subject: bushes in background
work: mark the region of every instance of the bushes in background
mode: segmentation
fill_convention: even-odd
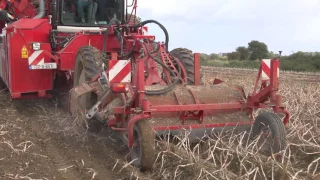
[[[234,52],[215,54],[213,53],[209,55],[203,54],[201,56],[201,65],[206,66],[226,67],[239,68],[246,68],[255,69],[259,68],[261,63],[261,59],[266,58],[272,58],[280,56],[271,51],[269,52],[266,44],[255,40],[248,43],[248,47],[243,46],[239,46]],[[280,66],[281,70],[298,71],[304,72],[308,71],[313,72],[320,72],[320,52],[303,52],[299,51],[288,56],[282,56],[280,62]]]
[[[280,66],[281,70],[285,70],[303,72],[320,72],[320,57],[319,59],[307,58],[303,60],[290,60],[285,57],[280,60]],[[202,60],[202,66],[210,66],[221,67],[242,68],[257,69],[260,67],[261,61],[257,60],[251,61],[253,60],[243,60],[245,61],[235,60],[222,61],[220,60]]]

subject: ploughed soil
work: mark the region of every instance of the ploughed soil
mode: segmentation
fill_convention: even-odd
[[[0,90],[0,179],[68,179],[101,179],[105,180],[112,179],[175,179],[180,179],[211,179],[215,174],[211,171],[223,173],[220,177],[227,175],[236,179],[238,172],[234,170],[236,174],[223,172],[226,167],[221,167],[206,160],[199,158],[198,163],[189,163],[189,155],[175,149],[176,154],[168,151],[162,152],[162,157],[153,172],[142,173],[127,162],[128,149],[126,145],[122,143],[114,132],[104,128],[99,134],[83,133],[78,131],[74,122],[67,112],[67,99],[57,99],[11,100],[9,92]],[[299,169],[304,172],[310,169],[318,177],[319,173],[318,160],[320,163],[318,147],[311,139],[305,140],[305,131],[313,135],[313,131],[301,129],[311,122],[313,128],[318,127],[318,93],[319,74],[310,74],[283,72],[280,81],[280,92],[284,94],[284,102],[290,112],[297,112],[301,113],[293,117],[288,129],[289,142],[298,141],[302,144],[294,143],[289,145],[294,151],[297,146],[307,146],[314,151],[298,153],[291,156],[298,160],[292,160],[294,168],[290,172],[293,177],[287,179],[295,179],[296,175],[300,173]],[[257,72],[253,71],[223,68],[203,67],[206,84],[211,84],[215,77],[245,86],[246,92],[251,92]],[[317,110],[310,112],[303,108],[307,105]],[[230,155],[229,150],[221,147],[220,152],[229,152],[224,157]],[[168,162],[163,156],[169,154],[175,158],[170,157]],[[317,129],[315,135],[315,142],[319,142]],[[308,176],[302,174],[296,179],[303,179]],[[261,163],[254,167],[254,169],[262,168]],[[306,160],[311,157],[305,165],[300,160]],[[301,117],[308,116],[312,117],[305,120]],[[274,175],[272,169],[266,173]],[[211,149],[212,155],[217,152]],[[216,178],[220,180],[229,178]],[[249,162],[255,162],[251,158]],[[205,177],[201,178],[206,171]],[[303,104],[304,100],[308,103]]]
[[[99,179],[130,179],[137,170],[127,163],[126,158],[128,151],[127,147],[111,132],[104,130],[98,134],[92,134],[88,133],[84,136],[78,134],[74,127],[74,123],[68,115],[66,105],[54,99],[48,100],[27,100],[11,101],[8,92],[2,91],[0,94],[0,179]],[[139,178],[147,177],[148,175],[141,174]]]

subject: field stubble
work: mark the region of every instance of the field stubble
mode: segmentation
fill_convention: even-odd
[[[281,73],[280,88],[280,94],[284,96],[283,100],[291,114],[291,119],[286,128],[288,141],[286,149],[281,157],[267,157],[257,153],[255,142],[247,141],[247,133],[232,130],[216,133],[213,138],[204,137],[200,144],[191,144],[187,138],[179,137],[181,139],[174,145],[166,139],[157,143],[157,160],[151,173],[141,173],[124,160],[128,152],[125,146],[116,140],[116,136],[111,132],[106,130],[98,134],[87,134],[81,137],[76,131],[65,110],[59,108],[56,101],[37,100],[17,102],[10,102],[8,93],[2,92],[0,96],[0,179],[7,179],[266,179],[320,179],[320,96],[320,74],[306,74],[287,72]],[[242,70],[223,68],[203,67],[205,83],[210,83],[215,77],[235,84],[244,86],[247,93],[252,91],[257,72],[250,70]]]

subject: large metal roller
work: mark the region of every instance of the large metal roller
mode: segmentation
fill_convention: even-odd
[[[192,141],[205,135],[210,133],[213,129],[217,130],[218,129],[227,128],[225,123],[232,123],[232,126],[237,123],[250,123],[251,121],[246,111],[242,111],[238,109],[226,109],[222,110],[205,110],[203,121],[200,121],[198,117],[199,112],[195,111],[194,117],[189,117],[184,119],[182,115],[187,112],[153,112],[151,120],[154,129],[158,134],[169,133],[173,135],[184,133],[181,129],[185,129],[192,130],[189,135],[190,141]],[[146,96],[150,103],[150,107],[152,110],[152,106],[171,105],[187,105],[206,104],[229,103],[245,102],[245,95],[243,89],[237,86],[224,83],[219,84],[202,86],[197,86],[179,85],[169,92],[165,94],[156,96]],[[147,86],[147,90],[161,88],[160,86]],[[201,128],[198,128],[197,125],[201,125]]]

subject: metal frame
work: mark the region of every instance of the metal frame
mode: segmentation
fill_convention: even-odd
[[[144,63],[148,57],[136,59],[135,81],[132,85],[136,87],[135,93],[129,101],[131,102],[135,101],[136,102],[134,106],[130,108],[130,105],[123,107],[114,107],[114,114],[136,114],[135,116],[127,121],[127,127],[121,128],[112,128],[115,130],[128,132],[128,144],[129,148],[133,146],[133,125],[138,121],[150,118],[152,117],[153,113],[164,112],[182,112],[184,113],[197,111],[200,113],[196,116],[199,118],[199,122],[191,125],[184,125],[183,117],[181,117],[182,121],[182,125],[164,126],[154,127],[154,130],[170,130],[189,129],[208,128],[229,126],[244,125],[252,124],[255,121],[252,115],[252,122],[241,122],[233,123],[229,122],[212,124],[207,124],[203,119],[205,110],[215,111],[218,112],[223,110],[246,111],[252,113],[254,109],[272,107],[275,113],[284,113],[285,117],[283,123],[287,124],[290,116],[289,113],[281,103],[281,96],[277,94],[279,83],[278,71],[279,67],[279,59],[277,58],[271,60],[271,77],[269,82],[263,81],[259,92],[257,92],[257,87],[258,87],[262,69],[260,67],[255,84],[253,93],[247,97],[247,101],[241,101],[234,103],[224,103],[202,104],[174,105],[170,105],[150,106],[150,103],[145,94],[145,88],[146,84],[144,78]],[[200,85],[200,57],[198,52],[194,54],[195,85]],[[108,126],[111,127],[119,120],[115,119],[109,121]]]
[[[126,49],[132,49],[135,67],[132,83],[130,85],[131,92],[134,93],[132,97],[127,99],[126,107],[114,107],[115,119],[109,119],[107,126],[114,130],[128,133],[128,145],[130,149],[133,145],[133,125],[140,120],[151,118],[155,114],[161,112],[181,112],[182,125],[164,126],[154,127],[154,130],[177,130],[185,128],[207,128],[250,124],[254,122],[253,111],[260,108],[272,108],[275,113],[284,113],[285,117],[283,123],[288,124],[290,116],[289,113],[281,103],[282,97],[277,94],[279,86],[279,58],[271,59],[271,75],[269,81],[261,81],[260,90],[257,91],[262,70],[260,66],[254,88],[253,93],[248,95],[245,100],[237,102],[227,103],[214,103],[200,104],[195,94],[190,90],[192,96],[195,103],[183,105],[178,103],[174,105],[151,105],[146,94],[146,90],[145,86],[153,84],[153,80],[145,81],[145,72],[151,72],[149,67],[154,65],[152,59],[156,57],[156,53],[146,56],[150,53],[144,43],[154,42],[155,37],[150,35],[145,35],[140,32],[142,27],[136,29],[126,25],[119,25],[123,28],[128,28],[131,30],[122,36]],[[10,45],[15,44],[18,46],[9,51],[6,57],[0,62],[6,65],[0,71],[6,75],[5,81],[9,88],[13,98],[22,98],[23,93],[37,92],[31,97],[43,97],[47,95],[47,91],[52,90],[56,74],[63,76],[65,75],[66,81],[72,82],[72,78],[66,78],[72,75],[78,48],[89,44],[102,51],[103,47],[101,39],[104,37],[105,31],[109,32],[107,38],[108,45],[105,50],[112,55],[112,60],[117,60],[117,53],[122,50],[113,26],[107,29],[101,28],[98,32],[90,31],[85,31],[74,33],[61,32],[54,30],[52,36],[48,33],[39,33],[42,32],[48,32],[54,28],[57,21],[56,16],[53,16],[53,25],[49,23],[49,19],[46,17],[42,19],[21,19],[8,26],[6,37]],[[33,35],[37,33],[37,39],[41,39],[41,47],[49,46],[47,57],[48,61],[58,63],[57,70],[39,70],[31,71],[27,69],[28,65],[27,59],[20,57],[20,48],[25,45],[31,53],[30,43],[34,42]],[[242,122],[234,123],[229,122],[210,124],[206,123],[204,119],[206,111],[215,112],[220,112],[223,110],[229,110],[233,112],[241,111],[245,111],[251,114],[252,121],[247,123]],[[171,60],[164,43],[159,43],[158,46],[162,62],[176,73],[178,72]],[[200,53],[194,53],[194,86],[200,86]],[[98,89],[93,86],[88,87],[84,84],[70,90],[77,91],[78,96],[88,92],[96,92],[98,96],[102,94]],[[177,65],[181,67],[180,80],[183,84],[187,84],[187,78],[186,71],[182,66],[181,62],[177,61]],[[123,120],[118,116],[123,114],[129,115],[134,114],[136,115],[130,119],[126,119],[126,123],[122,128],[115,125]],[[67,40],[65,46],[58,46],[52,49],[50,46],[50,38],[56,38],[58,44],[63,40]],[[33,84],[21,84],[22,77],[34,78],[33,81],[37,80],[40,82]],[[189,118],[196,118],[195,124],[189,125],[185,125],[185,120]],[[135,0],[130,17],[136,14],[137,4],[137,0]],[[155,72],[150,73],[151,79],[159,79]],[[167,80],[166,84],[170,84],[172,80],[167,72]],[[99,77],[98,74],[90,83],[95,83]],[[218,84],[222,82],[221,80],[215,80],[212,84]],[[14,68],[11,64],[19,62]],[[56,0],[54,0],[53,7],[56,7]],[[106,97],[107,102],[113,98]],[[19,77],[15,79],[11,78],[18,75]],[[22,70],[12,73],[20,68]],[[51,13],[56,15],[56,11]],[[9,70],[11,74],[9,77]]]
[[[154,126],[152,130],[159,131],[167,130],[172,131],[184,129],[214,128],[219,127],[243,125],[250,125],[254,123],[253,110],[261,108],[273,108],[275,113],[284,113],[285,117],[283,123],[287,124],[290,116],[289,113],[281,103],[281,96],[277,94],[279,86],[279,59],[277,58],[271,60],[271,75],[269,81],[261,81],[260,91],[257,91],[261,77],[262,67],[260,67],[253,90],[253,93],[248,95],[246,99],[228,103],[217,103],[199,104],[196,96],[190,89],[189,91],[193,98],[194,104],[189,104],[183,105],[178,102],[174,105],[164,104],[166,105],[149,105],[151,104],[146,95],[146,86],[152,85],[147,81],[145,79],[145,70],[149,72],[149,69],[145,69],[145,62],[150,62],[155,54],[151,56],[141,56],[139,52],[139,57],[135,59],[135,63],[136,67],[133,73],[133,82],[130,84],[131,88],[132,97],[127,99],[127,104],[123,107],[114,107],[113,111],[116,116],[114,119],[109,118],[107,126],[116,131],[128,133],[128,145],[130,149],[133,145],[133,127],[136,122],[153,117],[153,114],[163,112],[180,112],[181,116],[180,117],[182,123],[178,121],[176,125],[168,126]],[[242,121],[236,122],[213,123],[214,124],[207,123],[203,118],[207,115],[203,112],[209,111],[213,113],[218,113],[227,110],[229,112],[237,112],[242,111],[247,112],[251,120],[250,122],[244,122]],[[194,86],[200,86],[200,53],[194,53],[194,71],[195,81]],[[162,60],[166,59],[168,64],[173,64],[171,60],[165,57],[170,55],[163,51],[165,47],[163,43],[159,45],[159,51],[163,55]],[[125,119],[126,124],[121,127],[117,127],[116,124],[124,121],[118,116],[124,114],[129,115],[136,114],[130,119]],[[184,125],[185,119],[190,118],[190,117],[196,119],[192,125]],[[183,84],[186,84],[185,70],[183,68],[181,80]],[[141,46],[141,51],[144,55],[148,54],[147,46]],[[220,80],[215,80],[212,84],[218,84],[224,81]],[[95,77],[92,82],[96,81],[99,77]],[[97,94],[101,94],[96,88],[95,90]],[[132,91],[132,86],[135,86],[135,91]],[[83,94],[79,89],[78,95]],[[104,101],[111,101],[110,97]],[[170,81],[169,77],[166,81]],[[150,75],[155,76],[155,74],[151,74]],[[105,107],[99,107],[102,109]]]

